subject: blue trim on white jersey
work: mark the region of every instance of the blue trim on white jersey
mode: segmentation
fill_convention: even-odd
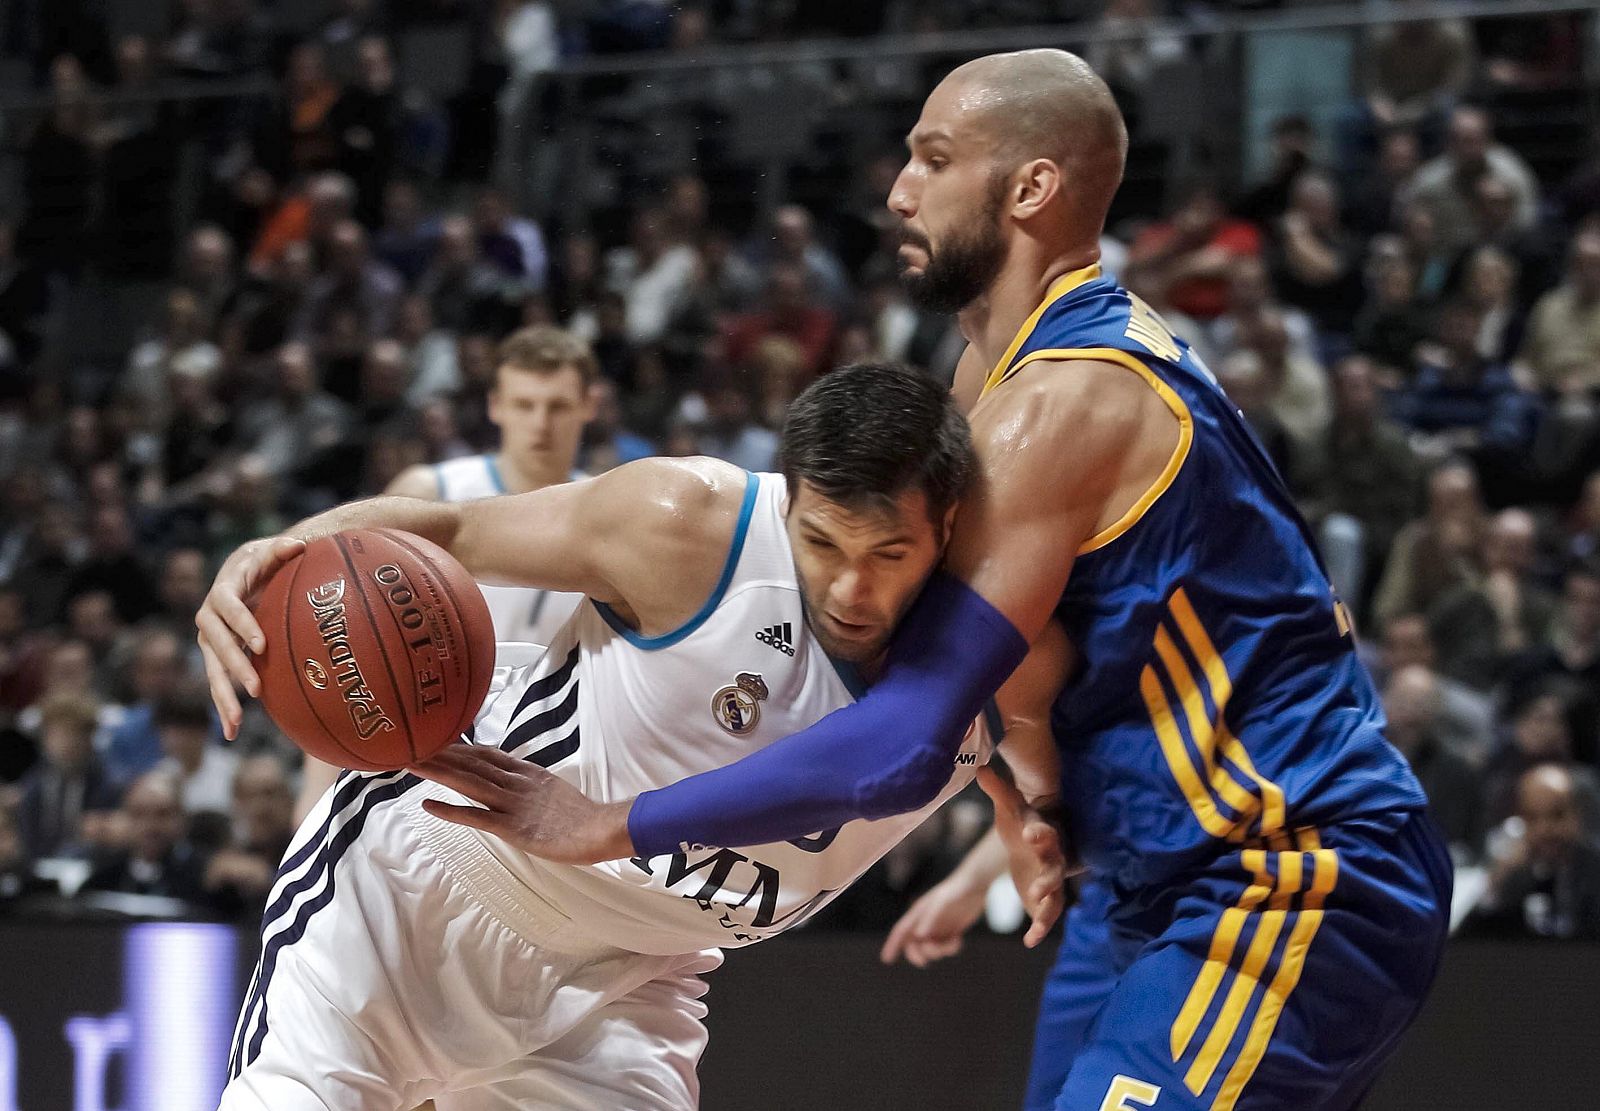
[[[497,495],[503,495],[508,493],[496,460],[492,453],[485,453],[482,457],[489,475],[490,480]]]
[[[430,468],[433,474],[436,487],[437,496],[437,500],[442,501],[446,501],[447,497],[442,464],[434,464]]]
[[[645,637],[627,626],[606,603],[593,600],[593,605],[610,627],[635,647],[649,651],[667,648],[685,639],[704,623],[718,607],[734,575],[745,541],[759,491],[759,478],[755,473],[747,472],[747,480],[740,512],[731,546],[719,580],[711,595],[698,612],[683,625],[668,633],[655,637]]]

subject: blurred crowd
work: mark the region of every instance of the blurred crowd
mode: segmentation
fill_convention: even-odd
[[[236,545],[339,501],[380,492],[408,467],[496,449],[487,407],[500,339],[524,324],[556,324],[589,343],[601,368],[577,466],[592,474],[648,454],[708,454],[767,470],[789,400],[820,373],[863,357],[902,360],[948,377],[963,344],[948,320],[912,308],[894,281],[898,229],[882,204],[902,158],[888,143],[857,161],[851,187],[825,206],[778,198],[749,221],[724,219],[726,184],[695,162],[660,176],[604,228],[534,219],[493,174],[519,80],[578,54],[831,34],[1084,18],[1141,33],[1088,53],[1131,107],[1153,71],[1190,48],[1151,20],[1229,4],[1166,6],[1146,0],[915,4],[597,3],[329,0],[321,17],[290,34],[253,0],[184,0],[163,33],[113,36],[91,0],[33,0],[0,14],[0,36],[50,102],[26,132],[21,202],[0,218],[0,897],[163,898],[242,921],[257,913],[292,830],[296,753],[259,712],[224,746],[200,678],[191,620],[217,564]],[[1552,178],[1501,139],[1499,107],[1520,92],[1558,87],[1580,47],[1572,22],[1557,16],[1506,27],[1452,19],[1374,26],[1361,41],[1361,94],[1329,125],[1291,114],[1273,123],[1267,173],[1172,182],[1160,207],[1122,212],[1103,244],[1104,264],[1190,340],[1256,430],[1302,507],[1336,586],[1354,614],[1398,744],[1421,776],[1460,865],[1467,930],[1513,935],[1600,937],[1600,189],[1600,160]],[[947,869],[982,829],[981,804],[964,799],[899,848],[825,917],[835,927],[882,928]],[[109,278],[161,283],[140,339],[111,366],[60,357],[62,307],[86,280]],[[396,36],[417,26],[467,29],[473,77],[456,101],[428,101],[396,83]],[[248,112],[226,97],[177,106],[142,89],[267,74],[276,92]],[[206,136],[196,220],[172,227],[176,133]]]

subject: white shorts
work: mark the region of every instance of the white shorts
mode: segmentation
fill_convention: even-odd
[[[313,811],[289,848],[264,916],[262,955],[239,1019],[220,1111],[406,1111],[431,1097],[440,1111],[679,1111],[698,1106],[696,1064],[706,1045],[703,974],[721,964],[720,950],[656,957],[601,946],[584,938],[580,927],[513,879],[468,830],[428,815],[418,805],[425,796],[461,800],[442,787],[396,771],[375,775],[344,774]]]

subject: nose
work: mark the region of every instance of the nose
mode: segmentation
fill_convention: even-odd
[[[886,200],[888,209],[903,220],[909,220],[915,215],[916,205],[911,183],[910,162],[900,170]]]
[[[847,615],[855,613],[870,596],[870,584],[866,575],[858,568],[847,568],[834,581],[830,592],[837,608],[841,610]]]

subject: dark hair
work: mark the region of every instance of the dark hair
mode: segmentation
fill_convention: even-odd
[[[792,491],[803,479],[827,499],[848,506],[892,504],[904,491],[920,488],[926,496],[930,514],[936,522],[963,496],[977,468],[968,426],[945,386],[920,371],[896,364],[862,363],[840,368],[814,382],[790,405],[782,436],[779,465]]]
[[[168,727],[210,730],[213,724],[211,700],[205,687],[191,681],[180,685],[158,700],[153,711],[153,721],[157,728]]]

